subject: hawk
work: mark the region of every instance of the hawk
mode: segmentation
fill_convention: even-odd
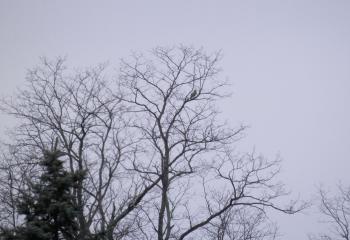
[[[190,98],[190,99],[194,99],[196,97],[197,93],[197,91],[195,90],[191,93]]]

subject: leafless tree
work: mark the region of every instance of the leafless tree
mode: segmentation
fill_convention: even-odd
[[[18,158],[17,150],[9,147],[9,149],[1,148],[0,175],[0,229],[7,228],[14,228],[18,226],[20,222],[20,218],[16,212],[16,207],[18,196],[20,189],[23,189],[26,183],[26,177],[27,173],[31,171],[32,165],[23,164]]]
[[[286,195],[282,184],[278,183],[275,178],[279,171],[279,160],[270,161],[254,154],[236,154],[231,150],[237,140],[241,138],[245,127],[229,128],[227,123],[221,121],[216,102],[226,96],[227,82],[221,81],[217,64],[221,54],[206,54],[203,50],[180,46],[173,48],[157,48],[152,51],[150,59],[136,54],[131,59],[122,61],[119,78],[113,84],[104,64],[85,70],[69,71],[61,58],[54,61],[43,60],[43,65],[30,71],[27,78],[28,85],[17,94],[16,99],[3,101],[2,109],[17,118],[21,124],[13,131],[13,141],[9,144],[13,158],[6,160],[4,177],[13,176],[13,186],[22,186],[26,179],[34,179],[39,170],[36,164],[41,153],[58,138],[62,150],[66,153],[67,168],[72,172],[85,171],[87,177],[80,181],[74,193],[79,211],[80,240],[93,236],[102,239],[156,239],[160,240],[177,239],[195,239],[208,233],[208,229],[219,221],[241,209],[264,212],[267,207],[290,214],[300,210],[303,206],[296,206],[294,202],[284,207],[278,204],[279,197]],[[16,224],[15,213],[10,211],[14,217],[9,224]],[[16,188],[9,186],[12,192],[16,194]]]
[[[329,224],[329,228],[328,233],[321,234],[318,236],[310,236],[310,239],[314,240],[318,239],[323,240],[327,240],[340,239],[349,240],[350,238],[350,188],[339,185],[337,195],[333,196],[329,193],[327,193],[324,189],[320,189],[319,194],[321,203],[320,204],[320,211],[327,219],[326,223]]]
[[[15,154],[15,162],[5,161],[11,168],[7,168],[7,176],[17,176],[17,182],[27,179],[34,180],[37,170],[36,166],[42,151],[52,144],[55,138],[59,139],[61,149],[66,152],[68,169],[73,172],[80,171],[85,171],[87,176],[84,181],[80,181],[75,192],[76,204],[79,208],[80,239],[84,239],[93,233],[108,235],[108,239],[112,239],[114,234],[118,235],[126,231],[130,226],[119,221],[128,217],[132,218],[130,214],[135,207],[129,201],[138,202],[151,187],[141,185],[137,176],[121,167],[121,163],[127,160],[132,152],[132,140],[127,133],[122,117],[124,109],[120,99],[115,97],[110,86],[104,78],[105,66],[101,65],[95,68],[67,74],[63,59],[60,58],[51,62],[43,59],[43,65],[30,71],[27,78],[28,86],[17,94],[16,98],[3,103],[3,107],[6,112],[16,117],[20,122],[13,133],[13,143],[9,146]],[[28,171],[23,171],[23,166],[31,166]],[[18,169],[16,173],[9,171],[11,169]]]
[[[244,206],[224,213],[205,227],[206,232],[204,239],[213,240],[266,240],[270,239],[272,240],[276,239],[277,235],[277,228],[276,224],[269,220],[264,212],[257,210],[248,210]]]
[[[7,161],[3,161],[1,165],[0,188],[0,200],[2,204],[0,204],[0,210],[1,214],[0,217],[1,227],[15,228],[18,221],[18,217],[15,210],[15,203],[16,193],[15,179],[14,172],[12,167],[6,164]],[[3,156],[2,160],[6,160],[6,156]]]
[[[154,184],[156,180],[161,179],[154,193],[146,204],[140,206],[144,219],[150,223],[139,226],[146,239],[173,239],[195,238],[196,234],[218,217],[236,207],[245,206],[261,209],[268,207],[287,213],[295,213],[300,208],[293,208],[293,204],[285,209],[275,204],[275,199],[285,194],[282,184],[274,183],[274,177],[279,172],[278,161],[267,161],[263,158],[252,154],[234,157],[229,147],[242,137],[243,126],[234,129],[228,128],[226,123],[220,123],[215,102],[226,96],[222,91],[227,87],[227,83],[222,81],[218,77],[219,71],[217,64],[221,54],[208,55],[201,50],[185,47],[173,48],[156,48],[153,52],[153,58],[147,59],[141,56],[133,56],[132,60],[124,61],[121,70],[121,88],[125,96],[123,100],[130,105],[130,113],[137,116],[130,122],[132,127],[137,133],[143,155],[135,158],[132,164],[133,169],[145,175],[144,181]],[[215,204],[214,198],[221,196],[221,204]]]

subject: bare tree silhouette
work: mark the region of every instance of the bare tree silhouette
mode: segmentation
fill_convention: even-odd
[[[320,210],[323,215],[327,218],[327,222],[326,222],[329,226],[328,233],[322,233],[318,236],[313,235],[308,238],[314,240],[318,239],[323,240],[341,239],[348,240],[350,239],[350,227],[349,223],[350,219],[350,188],[339,185],[338,188],[338,193],[334,196],[332,196],[323,189],[319,189],[320,203]]]
[[[287,206],[278,205],[278,198],[285,195],[284,187],[275,178],[279,171],[279,159],[270,161],[254,153],[246,154],[236,154],[231,149],[242,136],[245,127],[230,128],[226,123],[220,121],[217,101],[227,96],[227,82],[220,80],[218,64],[220,53],[206,54],[202,49],[180,46],[172,48],[154,48],[150,57],[134,54],[131,59],[122,61],[119,78],[113,83],[105,65],[73,72],[67,69],[62,58],[51,61],[43,60],[43,64],[28,73],[28,85],[17,93],[16,99],[3,101],[2,107],[5,112],[20,120],[20,125],[13,131],[12,142],[8,144],[10,150],[2,164],[3,168],[1,189],[6,193],[0,209],[7,211],[12,218],[2,219],[1,224],[14,226],[20,224],[11,203],[11,196],[28,180],[33,181],[38,174],[36,164],[41,153],[58,138],[61,148],[65,153],[65,166],[70,172],[87,171],[86,179],[80,181],[74,194],[79,213],[78,220],[81,239],[156,239],[160,240],[177,239],[193,239],[205,235],[222,220],[230,222],[224,217],[237,212],[242,214],[254,210],[262,214],[267,207],[292,215],[304,207],[293,202]],[[245,226],[257,226],[266,218],[259,214],[256,224]],[[12,181],[6,181],[11,176]]]

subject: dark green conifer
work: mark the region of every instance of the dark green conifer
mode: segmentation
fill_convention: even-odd
[[[40,164],[43,168],[43,172],[40,177],[38,183],[31,184],[30,188],[22,193],[17,205],[18,213],[23,215],[25,219],[23,226],[10,230],[5,231],[0,239],[9,240],[62,240],[71,240],[76,239],[78,230],[77,219],[77,208],[74,199],[73,190],[79,180],[85,174],[79,173],[69,173],[64,169],[63,162],[59,158],[64,154],[56,149],[44,152],[44,157]]]

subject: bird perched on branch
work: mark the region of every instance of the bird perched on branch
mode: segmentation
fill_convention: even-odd
[[[190,100],[194,99],[197,95],[197,91],[195,90],[191,93],[190,98]]]

